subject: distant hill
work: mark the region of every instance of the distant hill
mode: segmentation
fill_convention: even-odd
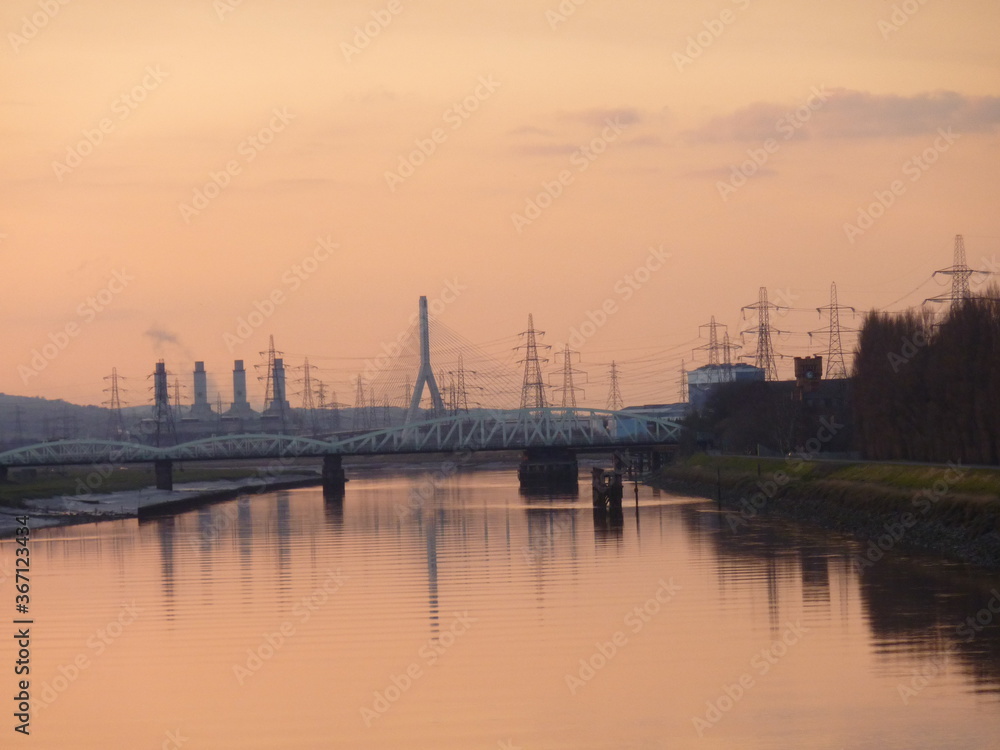
[[[0,445],[11,447],[15,445],[33,443],[45,440],[68,439],[83,437],[106,437],[110,413],[107,409],[95,406],[81,406],[61,400],[52,400],[39,397],[28,397],[0,394]],[[136,420],[139,414],[149,414],[149,406],[123,410],[123,415],[132,412],[126,419]]]

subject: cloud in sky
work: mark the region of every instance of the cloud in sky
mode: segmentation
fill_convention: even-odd
[[[595,108],[582,111],[564,113],[560,115],[560,119],[567,121],[576,121],[594,127],[604,127],[609,119],[623,126],[636,125],[644,119],[640,110],[630,107],[621,107],[617,108]]]
[[[558,112],[546,118],[547,127],[526,124],[508,131],[507,135],[523,142],[513,148],[514,153],[525,156],[556,156],[573,154],[611,124],[622,129],[627,129],[627,136],[613,139],[618,143],[634,147],[661,147],[665,145],[663,138],[656,130],[662,127],[657,122],[660,118],[635,107],[617,107]]]
[[[1000,123],[1000,96],[970,96],[951,91],[928,92],[910,96],[878,94],[842,88],[825,90],[818,88],[824,94],[825,102],[813,95],[811,109],[798,137],[841,138],[903,137],[934,133],[940,128],[949,128],[962,133],[987,132],[995,130]],[[805,98],[799,105],[792,105],[769,102],[756,102],[727,115],[717,117],[685,134],[688,141],[695,142],[759,141],[775,136],[778,123],[789,117],[795,118],[798,106],[806,106]],[[801,119],[805,120],[807,110],[803,109]]]

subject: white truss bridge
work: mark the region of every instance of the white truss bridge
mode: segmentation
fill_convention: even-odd
[[[239,460],[296,457],[351,456],[563,448],[579,450],[649,446],[677,443],[681,429],[678,422],[628,412],[588,409],[543,408],[453,415],[397,427],[325,439],[279,434],[245,434],[210,437],[165,447],[156,447],[138,443],[88,439],[55,441],[26,446],[0,453],[0,467],[144,463],[168,461]]]

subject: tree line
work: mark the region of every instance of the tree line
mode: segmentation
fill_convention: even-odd
[[[855,351],[853,365],[855,434],[859,449],[869,459],[1000,464],[1000,288],[992,284],[983,295],[954,303],[943,317],[925,309],[896,314],[872,311],[865,315]]]

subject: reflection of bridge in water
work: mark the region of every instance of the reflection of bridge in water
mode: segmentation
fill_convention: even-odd
[[[677,421],[628,412],[592,409],[536,408],[465,413],[384,429],[322,439],[280,434],[251,434],[213,437],[166,446],[92,439],[67,440],[34,444],[0,453],[0,479],[13,467],[28,467],[154,463],[158,489],[172,489],[172,462],[189,461],[248,460],[275,462],[268,465],[280,468],[281,462],[301,458],[320,458],[323,462],[323,478],[325,486],[342,488],[345,481],[341,458],[353,456],[386,456],[408,454],[522,450],[536,461],[544,461],[551,451],[569,453],[629,449],[653,453],[653,448],[676,445],[681,428]]]

